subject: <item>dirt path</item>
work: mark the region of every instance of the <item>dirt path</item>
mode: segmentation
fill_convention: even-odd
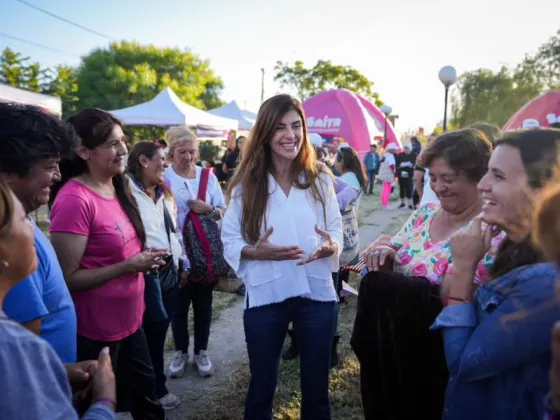
[[[213,404],[217,399],[212,397],[227,386],[234,371],[247,356],[243,325],[243,300],[222,311],[219,317],[212,325],[209,343],[209,354],[214,365],[214,375],[210,378],[203,379],[198,376],[194,365],[190,364],[183,378],[177,379],[168,379],[167,384],[170,391],[181,398],[181,403],[176,409],[167,412],[167,419],[172,420],[182,420],[199,416],[208,410],[207,406]],[[379,209],[379,196],[366,196],[361,199],[360,214],[360,241],[363,248],[383,233],[394,234],[409,216],[409,211],[390,210],[386,211]],[[166,355],[166,366],[169,364],[172,352],[168,351]],[[122,418],[131,418],[129,415]]]

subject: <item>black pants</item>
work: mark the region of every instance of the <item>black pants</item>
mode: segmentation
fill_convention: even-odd
[[[402,201],[404,198],[411,199],[412,199],[413,189],[413,181],[412,177],[404,178],[399,177],[398,180],[400,192],[400,197]]]
[[[172,318],[172,329],[176,350],[187,354],[189,346],[188,317],[189,309],[192,301],[194,320],[194,354],[198,355],[201,350],[207,350],[212,316],[212,305],[214,285],[187,282],[186,286],[179,291],[179,295],[177,301],[177,305]]]
[[[163,307],[166,313],[165,317],[161,319],[157,317],[150,317],[145,311],[143,325],[147,341],[150,357],[151,358],[156,380],[155,395],[159,399],[170,393],[166,387],[166,379],[164,363],[164,350],[167,333],[176,306],[176,302],[178,298],[179,289],[178,287],[166,292],[162,292],[161,297]],[[145,309],[148,311],[148,304]],[[149,276],[145,274],[145,277]]]
[[[428,330],[443,307],[439,297],[439,286],[433,285],[426,279],[421,277],[409,277],[394,273],[371,272],[362,280],[359,292],[357,313],[351,343],[360,363],[360,382],[363,408],[366,420],[407,420],[420,416],[427,419],[441,419],[448,376],[443,341],[441,332]]]
[[[420,202],[420,197],[416,189],[414,189],[413,196],[413,204],[416,208]]]
[[[107,342],[92,340],[83,336],[77,336],[78,361],[97,360],[102,347],[109,347],[117,385],[117,399],[119,411],[130,411],[132,416],[136,420],[163,420],[165,417],[163,407],[156,401],[155,392],[155,378],[144,331],[142,328],[131,335],[119,341]]]

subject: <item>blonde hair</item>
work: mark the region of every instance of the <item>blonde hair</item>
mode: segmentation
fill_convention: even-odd
[[[168,129],[165,134],[165,141],[167,142],[169,149],[168,155],[171,160],[174,153],[175,148],[179,147],[185,143],[189,142],[194,144],[197,148],[199,143],[195,134],[186,126],[175,126]]]

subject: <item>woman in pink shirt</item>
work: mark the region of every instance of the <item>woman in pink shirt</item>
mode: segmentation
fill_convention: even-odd
[[[130,411],[134,419],[164,419],[164,412],[155,397],[155,377],[144,333],[141,327],[144,309],[144,283],[143,274],[163,264],[163,253],[144,249],[146,235],[136,203],[132,196],[124,174],[124,158],[127,152],[121,123],[107,112],[97,109],[83,109],[68,120],[79,136],[82,142],[73,159],[60,162],[61,181],[53,187],[51,198],[51,238],[76,307],[78,326],[77,351],[79,360],[95,359],[103,347],[109,346],[117,379],[119,407]]]

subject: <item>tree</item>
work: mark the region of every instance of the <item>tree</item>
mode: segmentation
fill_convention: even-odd
[[[453,124],[458,127],[465,127],[477,122],[483,121],[501,126],[520,108],[530,100],[542,92],[543,86],[538,66],[533,58],[528,57],[512,71],[505,65],[497,73],[487,69],[479,69],[465,73],[460,77],[452,99],[453,109]]]
[[[0,57],[0,82],[15,87],[20,87],[24,84],[25,76],[25,64],[28,59],[18,52],[16,52],[9,48],[4,48]]]
[[[49,70],[46,76],[47,80],[44,86],[43,93],[60,97],[62,101],[63,116],[69,116],[74,113],[77,109],[78,98],[77,94],[78,90],[78,86],[75,68],[63,65],[59,65],[54,68]]]
[[[535,60],[540,67],[540,71],[548,89],[560,89],[560,29],[559,31],[540,47],[536,55]]]
[[[274,71],[275,71],[274,80],[280,83],[282,87],[290,87],[296,90],[299,97],[302,101],[320,92],[331,89],[338,88],[345,88],[358,93],[373,101],[378,106],[382,105],[379,95],[373,91],[374,83],[357,70],[350,66],[335,65],[330,61],[319,60],[312,68],[306,68],[302,61],[297,61],[292,65],[284,62],[278,61],[275,66]]]
[[[189,51],[172,48],[158,48],[152,45],[141,45],[136,42],[119,42],[111,44],[108,48],[96,49],[86,56],[77,70],[79,107],[97,107],[110,110],[126,107],[150,100],[165,87],[169,87],[184,101],[193,106],[204,109],[219,102],[218,95],[223,86],[222,80],[212,70],[208,61]]]
[[[23,82],[20,87],[30,91],[40,93],[42,90],[42,84],[44,81],[46,75],[44,70],[42,70],[39,63],[33,63],[23,68]]]

